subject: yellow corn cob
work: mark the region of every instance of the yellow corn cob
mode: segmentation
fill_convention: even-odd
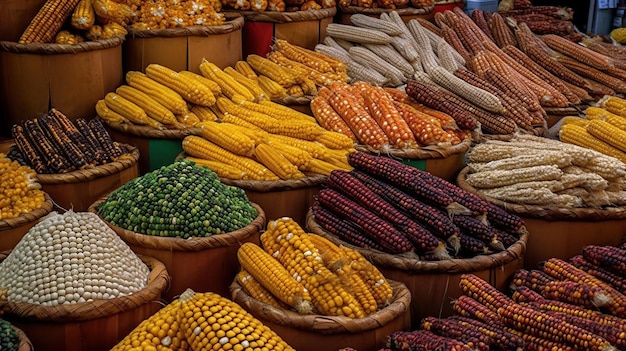
[[[252,157],[255,153],[255,142],[245,134],[237,132],[231,129],[223,128],[223,125],[228,123],[209,122],[205,122],[200,124],[202,130],[200,136],[233,153],[240,156]],[[269,167],[273,171],[271,167]]]
[[[242,60],[235,62],[235,70],[236,70],[240,73],[246,77],[250,79],[255,80],[259,77],[257,75],[254,71],[246,61],[240,61]]]
[[[587,126],[587,130],[590,134],[614,147],[626,153],[626,131],[622,130],[608,122],[597,119],[589,122]]]
[[[91,0],[80,0],[78,4],[75,8],[72,14],[71,23],[72,27],[76,29],[83,30],[88,30],[94,25],[95,19],[95,15]]]
[[[133,15],[133,11],[131,9],[127,4],[123,3],[116,2],[112,0],[93,0],[92,4],[96,15],[107,22],[111,21],[116,22],[122,24],[130,22]]]
[[[175,71],[162,65],[153,63],[148,65],[145,70],[147,76],[152,79],[166,86],[175,91],[187,101],[202,106],[210,106],[215,104],[216,99],[211,90],[205,85],[194,79],[190,79],[188,75],[180,75]]]
[[[177,121],[175,115],[169,110],[151,97],[140,90],[127,85],[122,85],[115,90],[117,94],[133,103],[143,109],[149,117],[161,123],[168,125],[176,124]]]
[[[290,108],[270,101],[269,100],[265,100],[258,103],[245,101],[240,105],[247,109],[268,115],[269,115],[279,120],[290,121],[296,120],[303,121],[315,124],[317,123],[314,118]]]
[[[307,77],[303,79],[311,79],[317,84],[323,86],[330,86],[334,81],[347,82],[348,80],[347,74],[339,74],[332,72],[323,73],[298,62],[290,60],[281,53],[277,51],[275,51],[268,54],[267,58],[281,66],[291,69],[291,71],[299,77]]]
[[[90,29],[85,33],[85,37],[90,40],[93,41],[99,40],[101,38],[103,30],[101,25],[94,25],[90,27]]]
[[[356,250],[341,245],[340,248],[350,260],[348,264],[355,273],[359,274],[372,293],[379,308],[388,305],[391,301],[393,297],[393,289],[387,280],[380,271]]]
[[[245,269],[241,269],[241,270],[236,276],[236,280],[241,286],[246,293],[256,300],[266,304],[273,307],[280,309],[290,309],[290,306],[279,300],[275,297],[265,288],[257,281]]]
[[[164,128],[161,123],[148,117],[145,111],[135,104],[113,92],[105,94],[105,103],[110,109],[118,113],[131,122],[140,125],[146,125],[155,128],[160,129]]]
[[[285,341],[267,326],[237,304],[232,301],[213,292],[198,293],[188,289],[180,296],[181,307],[178,313],[180,328],[185,330],[190,350],[272,350],[295,351]]]
[[[208,168],[212,171],[216,173],[219,177],[224,178],[236,180],[240,180],[247,179],[246,172],[240,169],[228,164],[222,162],[211,160],[190,156],[186,156],[185,159],[189,160],[195,163],[199,166]]]
[[[196,105],[195,105],[191,107],[190,111],[194,114],[199,118],[200,122],[205,122],[216,121],[218,118],[216,114],[208,107]]]
[[[265,99],[266,95],[264,90],[259,86],[257,81],[252,79],[248,78],[237,71],[233,68],[229,66],[229,67],[224,68],[224,72],[229,75],[248,90],[255,96],[254,101],[257,102]]]
[[[591,122],[587,119],[576,116],[566,116],[561,119],[561,125],[569,124],[573,124],[585,127]]]
[[[231,76],[226,73],[216,65],[206,60],[203,60],[199,67],[202,75],[216,82],[221,87],[223,95],[238,103],[245,100],[254,101],[255,97],[253,93],[244,86],[238,82]]]
[[[313,158],[309,163],[308,168],[307,166],[304,170],[309,172],[326,175],[330,175],[330,173],[334,170],[338,169],[340,168],[331,163],[315,158]]]
[[[144,320],[111,349],[111,351],[135,351],[140,344],[145,351],[149,349],[165,351],[186,350],[188,346],[184,332],[178,321],[178,314],[181,304],[179,300],[174,300],[149,317],[148,319]]]
[[[251,159],[234,154],[199,136],[191,135],[184,138],[182,144],[183,150],[188,154],[195,157],[222,162],[241,169],[247,174],[250,179],[255,180],[279,180],[279,177],[271,172],[268,168]]]
[[[270,134],[259,128],[254,125],[247,122],[229,114],[226,114],[221,120],[224,128],[238,132],[248,136],[251,139],[257,144],[263,143]]]
[[[57,34],[54,39],[54,43],[59,44],[64,44],[73,45],[84,41],[84,38],[82,36],[73,34],[66,30],[62,30],[57,33]]]
[[[222,94],[222,90],[219,84],[218,84],[214,81],[206,77],[196,73],[189,71],[184,70],[179,72],[177,72],[181,75],[189,77],[189,78],[198,80],[201,83],[207,86],[215,96],[217,96]]]
[[[323,133],[324,129],[310,123],[298,121],[292,121],[287,124],[268,115],[254,111],[249,110],[225,98],[220,97],[217,101],[218,108],[224,113],[229,113],[257,126],[269,133],[285,135],[307,140],[313,140],[319,135]]]
[[[120,24],[116,22],[111,22],[104,24],[102,27],[102,32],[100,38],[101,39],[106,39],[111,38],[116,36],[125,37],[128,33],[128,31]]]
[[[95,106],[96,112],[99,117],[108,122],[118,123],[121,122],[127,122],[129,121],[120,114],[116,112],[111,110],[106,104],[104,99],[100,99],[102,100],[98,100]]]
[[[270,143],[272,142],[283,143],[300,149],[306,151],[311,154],[312,158],[323,160],[329,158],[328,148],[318,143],[310,141],[292,137],[282,135],[274,134],[268,134],[265,140]]]
[[[298,83],[293,75],[293,74],[283,67],[268,59],[261,56],[255,54],[251,54],[246,58],[248,63],[255,71],[259,76],[263,75],[268,77],[272,80],[284,87],[288,87]]]
[[[286,180],[291,179],[299,179],[304,177],[304,173],[300,172],[297,166],[293,164],[284,156],[278,151],[268,144],[260,144],[255,147],[254,155],[256,159],[268,168],[282,179]]]
[[[286,57],[291,60],[301,63],[305,65],[313,68],[318,71],[323,72],[335,72],[327,60],[323,60],[311,54],[312,51],[303,48],[292,44],[285,40],[281,39],[277,39],[275,42],[275,46],[276,50],[282,53]]]
[[[278,152],[282,155],[293,164],[300,170],[307,168],[310,161],[312,157],[309,153],[303,150],[297,148],[290,145],[278,142],[269,142],[268,144],[270,145]]]
[[[610,112],[602,108],[596,107],[588,107],[585,111],[586,118],[590,120],[597,119],[602,119],[623,130],[626,130],[626,118],[616,114]]]
[[[283,86],[279,84],[275,81],[268,77],[264,75],[260,75],[257,79],[259,85],[267,94],[271,99],[283,98],[288,96],[287,90]]]
[[[331,131],[327,131],[317,137],[315,141],[316,141],[327,147],[331,149],[346,149],[350,148],[354,146],[354,141],[346,135],[338,132]]]
[[[293,85],[287,88],[286,89],[288,95],[294,97],[302,97],[305,95],[303,90],[301,86],[296,84],[297,85]]]
[[[336,273],[345,267],[350,268],[347,264],[349,260],[345,253],[335,244],[329,240],[319,235],[309,234],[308,237],[309,239],[318,251],[326,267],[330,269],[331,271]]]
[[[201,122],[199,117],[194,114],[193,112],[189,111],[183,114],[179,114],[175,115],[175,117],[177,121],[182,127],[182,128],[187,127],[192,128],[190,127],[195,127]]]
[[[137,71],[130,71],[126,73],[126,80],[129,85],[147,94],[167,108],[175,114],[183,114],[188,112],[187,102],[175,91],[160,83]]]
[[[607,95],[598,101],[597,106],[605,109],[608,111],[621,116],[626,117],[626,100],[615,96],[609,96]]]
[[[303,91],[305,95],[316,96],[317,94],[317,87],[315,81],[312,80],[306,77],[305,77],[300,85],[300,86]]]
[[[338,277],[325,267],[319,254],[302,228],[292,218],[284,217],[268,223],[267,229],[261,236],[261,242],[266,251],[271,254],[293,275],[298,277],[306,289],[310,292],[313,304],[320,313],[326,315],[343,315],[353,318],[365,318],[365,313],[357,300],[340,285]]]
[[[256,244],[247,242],[241,245],[236,253],[241,267],[251,274],[255,279],[259,283],[281,301],[296,309],[297,313],[308,314],[312,312],[311,296],[305,287],[292,276],[287,269],[268,253]]]
[[[592,149],[606,155],[614,157],[621,161],[626,163],[626,154],[620,150],[593,136],[585,128],[574,125],[563,125],[559,133],[559,137],[561,141]]]
[[[52,41],[63,24],[70,15],[80,0],[71,0],[67,1],[59,0],[47,0],[29,24],[18,40],[19,43],[47,43]]]

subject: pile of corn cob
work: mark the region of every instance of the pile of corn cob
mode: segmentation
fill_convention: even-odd
[[[36,209],[41,208],[45,200],[44,192],[41,189],[41,184],[37,181],[35,171],[28,166],[22,165],[15,161],[8,158],[6,154],[0,153],[0,221],[15,218],[23,214],[32,212]]]
[[[541,137],[519,135],[514,137],[509,142],[491,140],[474,146],[468,153],[468,172],[464,179],[482,196],[506,202],[549,207],[571,208],[578,207],[601,208],[613,206],[622,206],[626,204],[626,164],[614,157],[609,156],[588,148]]]
[[[357,251],[343,246],[339,246],[318,235],[306,233],[292,218],[284,217],[268,223],[267,229],[261,236],[261,246],[251,243],[245,243],[239,249],[237,255],[242,268],[235,279],[251,297],[275,308],[293,310],[301,314],[317,314],[329,316],[345,316],[351,318],[364,318],[378,311],[391,303],[393,296],[392,287],[378,269],[368,261]]]
[[[404,254],[408,257],[414,257],[416,253],[422,260],[436,260],[450,258],[450,251],[455,257],[464,258],[500,251],[516,242],[525,228],[521,219],[440,178],[387,157],[355,152],[348,156],[349,163],[356,169],[350,172],[334,170],[327,179],[328,188],[320,191],[312,208],[312,213],[317,224],[326,231],[355,246],[393,254]],[[485,217],[490,224],[485,224]]]
[[[259,0],[255,1],[245,0],[222,0],[221,2],[225,10],[231,9],[241,11],[248,11],[261,12],[265,11],[284,12],[288,12],[305,11],[327,9],[333,8],[337,5],[335,0]]]
[[[222,3],[218,0],[155,0],[151,1],[129,0],[120,0],[119,3],[130,10],[131,15],[127,22],[130,27],[136,30],[153,30],[200,26],[211,26],[220,25],[224,23],[226,19],[222,11]]]
[[[126,26],[134,15],[128,6],[109,0],[73,0],[69,1],[47,0],[28,26],[19,39],[19,43],[48,43],[53,42],[59,44],[76,44],[88,40],[94,41],[118,36],[123,38],[127,33]],[[63,27],[66,22],[70,24],[65,28]]]
[[[414,149],[431,145],[448,146],[457,144],[469,136],[467,132],[459,129],[454,119],[449,115],[432,109],[414,102],[404,93],[397,89],[376,87],[368,83],[360,81],[353,84],[335,84],[329,88],[324,87],[319,90],[318,96],[313,99],[310,104],[313,114],[320,125],[327,129],[344,134],[354,142],[367,147],[375,151],[388,152],[394,149]]]
[[[570,143],[595,150],[609,156],[615,157],[621,161],[626,163],[626,100],[620,98],[615,96],[606,96],[597,103],[597,105],[586,108],[584,119],[577,116],[566,116],[559,121],[560,128],[559,133],[560,140],[565,142]]]
[[[212,292],[196,292],[188,289],[176,299],[142,322],[117,344],[110,351],[154,350],[173,351],[228,350],[265,350],[294,351],[281,337],[239,305],[227,298]]]
[[[339,6],[344,7],[356,7],[368,9],[379,9],[392,10],[410,8],[417,8],[419,9],[433,6],[436,1],[430,0],[340,0],[338,3]]]

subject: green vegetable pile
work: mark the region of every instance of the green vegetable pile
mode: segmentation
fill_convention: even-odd
[[[5,320],[0,319],[0,350],[5,351],[14,351],[18,350],[19,344],[19,338],[16,331],[13,327],[11,323]]]
[[[131,231],[148,235],[186,238],[193,237],[204,237],[240,229],[250,224],[258,215],[256,209],[252,206],[243,189],[221,183],[218,176],[207,168],[196,166],[193,162],[181,159],[132,180],[112,192],[105,201],[98,205],[97,211],[104,220]]]

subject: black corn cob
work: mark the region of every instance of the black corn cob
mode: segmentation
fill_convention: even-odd
[[[61,151],[56,148],[53,143],[50,142],[41,128],[35,120],[30,119],[22,121],[22,125],[26,136],[38,154],[44,161],[46,163],[47,169],[50,173],[57,173],[66,172],[72,170],[71,165],[67,164],[66,160],[61,155]]]
[[[576,267],[584,271],[609,284],[615,288],[615,289],[623,294],[626,294],[626,276],[615,273],[597,265],[595,265],[586,260],[582,255],[576,255],[570,259],[570,263]]]
[[[107,155],[108,157],[108,161],[113,161],[123,154],[124,152],[118,144],[114,142],[106,129],[101,121],[97,118],[92,118],[88,123],[100,144],[100,145]]]
[[[31,145],[29,140],[26,136],[24,130],[22,126],[18,124],[14,124],[11,129],[11,133],[17,147],[24,158],[33,168],[36,172],[40,174],[47,173],[47,166],[45,162],[39,155],[33,145]]]
[[[502,230],[498,230],[498,233],[500,240],[506,249],[512,245],[518,241],[520,239],[517,236]]]
[[[351,200],[342,194],[332,189],[326,188],[317,193],[317,200],[324,206],[334,212],[339,216],[344,218],[354,223],[362,229],[364,234],[369,236],[381,246],[384,247],[387,253],[396,253],[413,252],[414,248],[410,241],[390,224],[362,206]]]
[[[89,144],[88,148],[94,150],[93,153],[94,161],[96,165],[100,165],[106,162],[107,160],[105,153],[96,136],[93,131],[89,126],[88,122],[83,118],[77,118],[76,121],[76,126],[78,130],[85,138],[85,142]]]
[[[373,249],[381,251],[385,251],[384,247],[383,247],[370,238],[364,235],[355,225],[344,219],[337,216],[336,214],[320,205],[317,201],[312,206],[312,211],[315,221],[325,230],[350,244],[363,248],[369,249]]]
[[[93,166],[96,165],[96,149],[92,145],[67,116],[53,107],[48,113],[48,116],[52,117],[58,124],[62,128],[64,132],[83,154],[86,164]]]
[[[523,219],[520,217],[507,211],[504,209],[492,203],[487,202],[487,219],[492,226],[501,230],[512,233],[518,234],[522,234],[527,232]]]
[[[37,117],[36,122],[44,132],[50,142],[54,144],[57,150],[60,150],[60,154],[64,156],[68,164],[71,164],[73,169],[81,169],[86,165],[86,161],[84,153],[79,148],[69,137],[56,119],[53,118],[51,114],[47,114]]]
[[[399,230],[407,235],[407,237],[420,252],[443,251],[447,255],[444,244],[425,228],[415,221],[408,217],[378,195],[361,182],[349,172],[341,170],[334,170],[327,178],[326,182],[329,187],[345,195],[349,198],[361,204],[367,209],[375,213],[380,217],[390,223]]]
[[[459,215],[453,216],[453,223],[457,225],[461,229],[463,234],[470,236],[481,241],[494,250],[501,251],[505,249],[504,245],[499,239],[498,232],[491,227],[480,220],[471,216]]]
[[[437,335],[458,340],[478,351],[489,351],[489,345],[494,343],[493,339],[469,326],[462,324],[455,320],[446,318],[426,317],[421,320],[420,326],[422,329],[427,330]]]

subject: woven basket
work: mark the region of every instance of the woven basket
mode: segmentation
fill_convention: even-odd
[[[19,351],[33,351],[34,347],[30,340],[25,333],[21,329],[14,326],[15,327],[13,327],[17,334],[19,339],[18,350]]]
[[[413,323],[419,326],[419,321],[426,316],[438,316],[442,317],[454,314],[449,302],[462,294],[459,285],[460,274],[472,273],[482,278],[497,288],[503,291],[507,289],[510,277],[521,267],[528,239],[528,233],[523,233],[518,241],[503,251],[488,255],[480,255],[466,259],[453,259],[438,261],[422,261],[400,255],[389,254],[374,250],[357,247],[342,240],[323,229],[315,220],[311,210],[307,215],[307,227],[308,231],[322,236],[339,245],[343,245],[357,250],[380,270],[386,278],[402,282],[408,287],[412,294],[412,301],[411,306]]]
[[[626,238],[626,206],[601,209],[583,208],[564,208],[553,206],[541,206],[509,203],[482,195],[465,180],[470,168],[466,167],[458,174],[457,183],[463,189],[476,194],[486,200],[523,218],[530,234],[530,238],[524,259],[526,268],[534,269],[538,263],[552,257],[568,259],[580,253],[580,249],[586,245],[617,245]]]
[[[411,294],[403,283],[395,281],[389,281],[394,291],[392,302],[386,307],[364,318],[354,319],[343,316],[301,315],[293,311],[280,309],[267,305],[253,298],[244,291],[237,281],[233,281],[230,288],[232,300],[243,307],[254,316],[272,329],[291,346],[300,351],[315,351],[330,350],[335,351],[343,347],[352,347],[361,351],[376,351],[384,346],[385,337],[393,332],[410,329],[410,314]]]
[[[37,178],[42,186],[42,190],[49,194],[54,202],[59,206],[66,209],[72,208],[75,211],[86,211],[89,206],[99,198],[138,176],[139,174],[138,162],[140,154],[139,149],[131,145],[121,144],[122,148],[127,152],[115,161],[93,167],[60,174],[37,174]]]
[[[42,206],[28,213],[23,214],[15,218],[0,220],[0,251],[10,250],[14,248],[15,246],[30,229],[33,226],[43,217],[52,212],[54,206],[51,198],[48,194],[44,192],[45,201]]]
[[[153,258],[139,255],[143,262],[147,264],[151,270],[146,288],[131,295],[119,297],[107,300],[97,300],[81,303],[52,306],[44,306],[21,302],[0,301],[0,311],[5,319],[24,331],[35,349],[51,351],[64,351],[68,350],[85,351],[102,351],[109,350],[141,322],[160,309],[162,294],[167,287],[169,282],[168,273],[163,263]],[[6,258],[8,252],[0,252],[0,262]]]
[[[405,22],[415,18],[423,18],[429,20],[433,19],[435,6],[433,5],[420,8],[410,7],[400,9],[396,9],[366,8],[355,6],[350,6],[346,7],[338,5],[340,17],[339,23],[346,24],[351,24],[350,17],[354,14],[363,14],[379,18],[382,13],[387,13],[393,11],[397,12]]]
[[[176,237],[160,237],[133,232],[105,221],[131,248],[134,252],[154,257],[164,263],[171,277],[171,285],[163,295],[169,302],[188,288],[198,292],[212,291],[224,296],[228,296],[230,284],[239,270],[239,264],[236,253],[240,245],[246,242],[260,243],[260,234],[265,225],[266,219],[264,211],[257,204],[252,203],[258,214],[252,223],[238,230],[227,233],[212,235],[208,237],[195,237],[187,239]],[[90,206],[88,211],[98,214],[97,208],[107,197],[103,197]]]
[[[204,58],[220,67],[231,66],[242,58],[242,29],[244,25],[244,18],[238,15],[233,16],[226,16],[226,22],[221,25],[209,26],[184,27],[167,29],[143,30],[130,29],[124,47],[124,71],[144,71],[148,64],[157,63],[177,71],[185,70],[200,73],[199,66]]]
[[[472,143],[471,139],[467,138],[458,144],[450,146],[429,146],[421,148],[407,149],[391,149],[384,154],[399,159],[404,163],[429,172],[434,175],[449,181],[453,181],[458,173],[465,165],[465,155]],[[368,146],[362,145],[354,146],[357,150],[374,154],[383,154],[380,150],[376,150]]]

